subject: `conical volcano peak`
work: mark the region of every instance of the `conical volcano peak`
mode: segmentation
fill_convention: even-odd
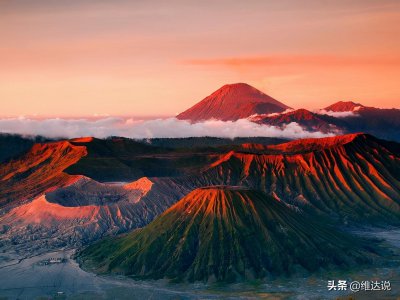
[[[280,202],[260,191],[249,190],[237,187],[212,186],[194,190],[144,228],[118,238],[107,240],[89,247],[79,254],[81,261],[86,265],[94,266],[98,272],[116,272],[140,278],[169,279],[180,281],[225,281],[229,282],[283,275],[290,275],[300,268],[305,272],[314,272],[321,268],[329,268],[333,266],[348,266],[368,262],[371,254],[359,240],[303,217]]]
[[[289,108],[289,107],[255,88],[245,83],[236,83],[234,84],[228,84],[223,86],[201,101],[189,109],[177,116],[178,119],[185,119],[194,122],[204,120],[214,119],[226,121],[231,120],[232,121],[248,117],[255,114],[262,114],[279,113],[284,111]]]
[[[227,84],[223,86],[212,94],[225,93],[243,94],[246,95],[253,94],[265,95],[264,93],[252,86],[246,83],[235,83],[231,84]]]
[[[198,188],[189,193],[189,194],[176,204],[169,209],[173,211],[183,211],[195,213],[202,213],[206,215],[212,214],[215,216],[222,215],[226,215],[229,210],[239,205],[240,206],[249,204],[253,198],[263,198],[262,192],[253,190],[240,186],[210,186]]]
[[[219,89],[230,88],[237,89],[244,88],[248,88],[253,89],[259,91],[250,85],[246,83],[240,82],[238,83],[236,83],[226,84]]]

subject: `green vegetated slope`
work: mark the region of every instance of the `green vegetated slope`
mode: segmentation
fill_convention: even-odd
[[[95,139],[70,141],[76,145],[85,146],[88,151],[88,155],[72,166],[70,166],[65,172],[72,175],[84,175],[99,181],[133,181],[145,176],[150,177],[158,177],[181,176],[191,172],[197,172],[213,160],[206,148],[200,151],[196,151],[192,149],[184,149],[180,151],[172,148],[160,147],[129,139],[121,138],[111,138],[105,140]],[[213,149],[214,152],[220,153]]]
[[[248,190],[236,187],[217,186],[197,189],[190,193],[144,228],[120,237],[106,239],[87,248],[78,256],[86,267],[101,273],[110,272],[134,276],[140,278],[151,278],[156,279],[167,278],[180,281],[221,281],[228,282],[293,274],[297,272],[314,272],[322,268],[327,269],[331,267],[345,267],[366,263],[374,256],[365,243],[305,217],[260,191]]]

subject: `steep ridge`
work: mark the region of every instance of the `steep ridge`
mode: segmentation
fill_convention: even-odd
[[[288,275],[298,272],[314,272],[322,268],[327,269],[338,266],[346,267],[367,262],[373,255],[361,241],[297,214],[281,203],[259,191],[254,191],[236,187],[217,186],[194,190],[147,226],[121,237],[105,240],[88,247],[78,256],[85,266],[100,273],[113,272],[143,278],[183,280],[192,281],[232,281]]]
[[[141,195],[144,196],[151,190],[154,183],[148,178],[147,177],[143,177],[138,180],[128,184],[124,185],[124,189],[127,190],[136,190],[140,191]]]
[[[22,202],[31,200],[51,190],[63,187],[80,179],[82,175],[102,182],[119,181],[130,182],[146,176],[151,177],[163,177],[183,175],[190,172],[197,172],[214,159],[212,153],[221,153],[223,150],[204,150],[190,149],[182,151],[148,145],[129,139],[117,138],[102,140],[90,138],[82,138],[69,141],[64,140],[55,142],[34,144],[31,148],[22,155],[1,164],[0,171],[0,208],[17,206]]]
[[[21,202],[32,199],[50,190],[67,185],[79,179],[79,176],[71,176],[63,172],[65,169],[74,164],[87,154],[86,148],[73,145],[67,141],[56,142],[39,144],[35,144],[27,153],[20,157],[1,165],[0,172],[0,189],[2,192],[0,195],[0,208],[10,204],[15,205]]]
[[[226,121],[231,120],[236,120],[248,117],[255,114],[265,114],[281,112],[289,108],[289,107],[245,83],[237,83],[225,85],[192,107],[178,115],[177,116],[178,119],[187,120],[194,122],[205,120],[214,119]]]
[[[361,132],[356,134],[350,134],[341,136],[337,136],[324,138],[310,138],[302,139],[284,143],[273,145],[254,144],[250,143],[242,144],[241,147],[242,152],[251,151],[258,154],[289,154],[302,153],[316,151],[320,151],[327,148],[332,147],[343,145],[352,142],[356,138],[361,135]]]
[[[315,151],[320,151],[328,148],[340,146],[351,143],[356,139],[374,139],[373,137],[359,133],[349,134],[340,136],[336,136],[324,138],[314,138],[302,139],[280,144],[276,145],[269,145],[265,146],[265,151],[269,152],[285,154],[290,154],[303,153]]]
[[[47,251],[61,247],[69,246],[78,247],[97,240],[105,236],[125,232],[136,228],[145,226],[157,216],[163,212],[189,191],[170,180],[166,179],[161,180],[144,178],[126,185],[99,183],[88,178],[82,176],[74,182],[41,195],[29,202],[17,206],[0,216],[0,244],[4,247],[8,247],[21,253],[36,251]],[[145,193],[142,188],[143,183],[147,183]]]
[[[300,140],[275,146],[268,146],[261,150],[255,152],[254,147],[251,152],[243,151],[232,151],[222,156],[217,160],[202,174],[201,178],[194,181],[209,184],[242,185],[261,190],[287,203],[292,204],[302,209],[338,218],[344,222],[370,222],[383,223],[387,222],[400,223],[400,158],[398,144],[385,142],[364,134],[353,134],[329,138]]]
[[[313,132],[318,131],[326,133],[332,132],[336,132],[341,128],[333,124],[336,124],[334,118],[324,115],[320,115],[309,111],[305,109],[298,109],[298,110],[271,116],[267,116],[254,119],[255,122],[272,126],[276,126],[281,127],[290,123],[295,122],[302,126],[305,130]]]

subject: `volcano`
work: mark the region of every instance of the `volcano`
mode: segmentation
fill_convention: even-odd
[[[351,222],[391,223],[399,225],[400,215],[400,177],[399,168],[400,164],[399,149],[399,144],[376,139],[372,136],[360,133],[326,138],[298,140],[278,145],[259,147],[246,145],[242,151],[231,151],[217,159],[201,176],[210,184],[242,185],[263,191],[288,204],[292,204],[305,210],[339,220],[344,223]]]
[[[327,138],[299,140],[277,145],[259,144],[262,140],[256,139],[242,140],[247,144],[205,148],[169,148],[118,138],[102,140],[89,138],[36,144],[27,152],[2,164],[0,170],[0,219],[1,243],[19,251],[32,251],[29,249],[51,249],[61,244],[75,247],[93,242],[106,235],[127,232],[147,225],[172,205],[197,188],[218,185],[242,186],[263,192],[311,218],[320,217],[345,225],[365,224],[396,225],[400,224],[400,144],[381,140],[365,134],[352,134]]]
[[[115,272],[138,277],[158,279],[165,278],[180,281],[226,281],[230,282],[256,278],[263,278],[280,275],[290,275],[298,271],[307,273],[334,266],[349,266],[353,264],[367,262],[371,255],[360,241],[317,222],[307,219],[289,208],[284,204],[261,192],[250,190],[240,187],[212,186],[194,190],[143,229],[137,230],[122,237],[105,240],[86,248],[79,256],[86,267],[93,268],[99,272]]]
[[[289,108],[289,107],[247,84],[243,83],[225,85],[195,105],[177,116],[178,119],[187,120],[194,122],[205,120],[214,119],[226,121],[232,121],[248,117],[255,114],[262,114],[279,113],[284,111]]]
[[[83,157],[87,155],[87,151],[85,147],[73,145],[67,141],[59,141],[61,142],[43,143],[35,144],[30,150],[22,155],[22,156],[1,165],[0,172],[0,189],[2,192],[0,195],[0,207],[3,207],[14,202],[23,202],[23,200],[35,198],[42,193],[53,190],[57,187],[62,187],[72,183],[79,179],[79,176],[71,176],[63,172],[67,168],[77,162]]]
[[[328,111],[337,112],[343,112],[356,111],[362,108],[364,108],[366,107],[361,104],[350,101],[339,101],[329,106],[324,108],[324,110]]]

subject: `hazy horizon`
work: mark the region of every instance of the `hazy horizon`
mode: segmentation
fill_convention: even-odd
[[[84,119],[93,120],[106,118],[110,117],[129,118],[134,118],[142,120],[151,120],[158,119],[173,118],[180,113],[204,99],[200,99],[193,102],[190,107],[185,107],[182,111],[171,114],[167,114],[157,113],[156,111],[151,114],[133,114],[125,113],[117,114],[99,113],[95,112],[84,114],[68,115],[58,112],[47,114],[36,113],[30,114],[13,114],[7,115],[1,112],[0,113],[0,119],[15,118],[29,118],[39,120],[52,119],[57,118],[61,118],[66,120],[71,119]],[[326,104],[327,106],[336,103],[340,101],[350,102],[354,102],[366,106],[362,101],[351,99],[343,99],[335,102],[331,102]],[[320,113],[323,111],[324,107],[308,107],[307,109],[313,112]],[[400,108],[397,104],[397,106],[394,105],[385,107],[379,104],[374,107],[381,108],[392,109],[396,109]],[[299,105],[299,107],[292,107],[294,110],[299,109],[306,108]],[[204,96],[204,98],[210,94],[215,91],[211,91],[209,94]]]

